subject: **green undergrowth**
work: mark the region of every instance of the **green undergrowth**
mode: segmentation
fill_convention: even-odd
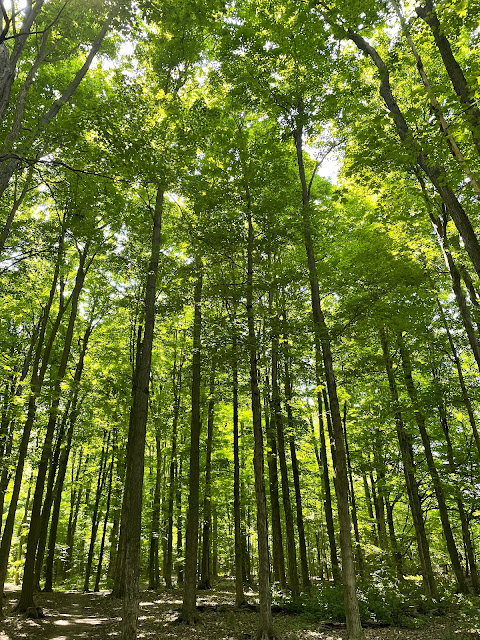
[[[412,628],[417,628],[428,622],[432,617],[455,613],[461,618],[463,611],[466,620],[478,606],[478,598],[457,595],[453,593],[444,585],[439,585],[439,597],[435,600],[428,600],[423,593],[421,581],[415,578],[399,581],[395,576],[379,573],[375,573],[359,582],[357,589],[361,619],[365,622]],[[336,586],[329,582],[319,582],[308,593],[304,593],[295,601],[289,595],[277,590],[273,592],[273,605],[283,610],[315,621],[324,620],[345,622],[345,613],[342,585]]]

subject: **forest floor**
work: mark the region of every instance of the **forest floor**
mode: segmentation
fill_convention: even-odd
[[[44,618],[32,619],[11,613],[19,593],[19,589],[7,585],[4,610],[7,617],[0,624],[0,640],[98,640],[120,638],[121,603],[111,598],[108,592],[86,593],[75,591],[61,591],[49,594],[39,593],[36,597],[36,605],[43,608]],[[142,592],[140,608],[139,638],[147,640],[248,640],[255,637],[257,614],[253,607],[246,609],[235,609],[231,584],[221,583],[215,590],[199,592],[197,602],[199,609],[199,621],[193,628],[179,622],[179,616],[182,600],[181,591]],[[434,617],[415,629],[392,627],[365,629],[366,640],[467,640],[480,639],[480,625],[478,620],[451,613],[440,617]],[[277,612],[274,615],[274,624],[279,640],[339,640],[345,637],[345,630],[326,621],[314,621],[303,616]]]

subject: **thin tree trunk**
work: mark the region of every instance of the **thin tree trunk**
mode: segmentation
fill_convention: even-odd
[[[122,612],[122,640],[136,640],[137,635],[138,613],[140,545],[146,430],[149,404],[149,386],[154,335],[156,288],[161,242],[161,235],[164,194],[163,187],[157,189],[153,218],[151,253],[147,273],[144,303],[144,330],[136,365],[127,447],[125,485],[122,509],[122,528],[125,524],[124,533],[123,558],[124,592]]]
[[[40,530],[35,563],[34,577],[35,589],[40,591],[40,583],[44,557],[48,533],[48,527],[50,520],[50,515],[54,497],[54,486],[62,447],[71,406],[72,399],[70,396],[64,409],[51,462],[49,466],[48,476],[41,514]]]
[[[152,517],[150,537],[149,562],[149,578],[148,589],[154,590],[159,587],[159,550],[160,528],[160,511],[161,489],[162,472],[161,465],[161,442],[160,435],[157,430],[155,435],[156,455],[156,467],[155,484],[152,509]],[[166,579],[166,586],[171,588],[171,580]]]
[[[172,427],[171,452],[169,475],[167,517],[167,534],[166,555],[164,565],[164,577],[167,588],[172,588],[173,554],[173,531],[174,505],[177,465],[177,435],[180,408],[182,381],[182,370],[184,361],[183,344],[182,345],[179,366],[176,365],[177,357],[176,351],[177,347],[175,343],[175,358],[173,376],[174,401]]]
[[[238,388],[239,384],[238,377],[238,360],[237,337],[235,322],[235,317],[232,323],[232,373],[233,417],[233,443],[234,465],[233,491],[234,501],[234,524],[235,558],[235,603],[236,607],[242,607],[246,602],[243,586],[242,555],[241,520],[240,483],[240,467],[239,444]]]
[[[177,584],[182,584],[184,576],[184,564],[181,559],[183,555],[182,518],[182,458],[180,457],[176,471],[176,475],[175,479],[176,483],[176,527],[177,531],[176,546],[176,565]]]
[[[248,344],[250,367],[250,382],[254,445],[253,459],[257,518],[258,570],[259,610],[259,625],[256,635],[256,640],[273,640],[276,636],[273,627],[273,621],[271,609],[270,574],[269,563],[268,532],[264,475],[264,460],[263,439],[261,419],[261,402],[258,382],[257,347],[253,295],[253,267],[254,235],[250,194],[247,186],[246,191],[246,199],[248,222],[247,259],[247,291],[246,296],[248,332]]]
[[[463,373],[462,367],[455,344],[452,337],[444,311],[437,296],[436,298],[437,304],[447,336],[451,351],[455,364],[461,389],[463,401],[467,410],[472,431],[479,455],[480,455],[480,437],[477,426],[472,404],[468,393]]]
[[[97,486],[95,494],[95,500],[92,515],[92,520],[90,541],[85,572],[83,591],[88,593],[90,579],[93,563],[94,552],[99,522],[99,517],[100,503],[107,478],[107,460],[109,455],[110,437],[110,431],[105,439],[104,433],[104,445],[102,449],[97,479]]]
[[[198,589],[210,589],[212,569],[211,562],[211,529],[212,525],[211,484],[211,465],[213,441],[214,416],[215,400],[215,358],[212,359],[212,369],[210,377],[209,392],[209,397],[207,413],[207,434],[206,449],[205,482],[203,512],[202,551],[201,575]]]
[[[424,6],[419,6],[415,8],[416,14],[428,24],[430,28],[455,92],[459,98],[461,103],[464,108],[463,112],[469,127],[472,133],[472,138],[478,152],[480,153],[480,111],[474,96],[468,85],[466,78],[452,51],[451,45],[442,28],[436,12],[433,0],[425,0]]]
[[[468,591],[463,570],[453,534],[443,489],[435,463],[431,447],[430,439],[427,432],[424,415],[420,408],[417,392],[413,380],[411,358],[404,339],[401,333],[398,333],[397,340],[400,352],[405,381],[406,388],[414,409],[415,418],[419,429],[425,453],[427,464],[432,481],[432,483],[438,506],[442,527],[446,542],[448,552],[456,578],[458,589],[464,593]]]
[[[269,380],[267,375],[265,385],[265,429],[267,441],[267,459],[269,479],[269,489],[272,523],[271,527],[272,531],[272,556],[274,577],[283,589],[287,584],[285,572],[285,564],[279,502],[278,487],[277,445],[273,422],[269,413],[271,402]]]
[[[15,608],[17,612],[23,612],[34,606],[34,575],[36,551],[40,532],[41,512],[46,474],[51,454],[52,443],[56,425],[62,385],[66,372],[72,343],[80,296],[83,286],[86,274],[91,263],[92,259],[87,264],[87,256],[91,242],[87,242],[81,254],[74,287],[71,298],[71,307],[68,325],[66,329],[60,362],[55,379],[44,443],[38,469],[32,507],[23,578],[21,595]]]
[[[320,450],[319,466],[321,474],[323,486],[325,519],[328,539],[329,543],[330,559],[334,583],[337,584],[341,578],[336,545],[333,515],[331,490],[327,454],[325,435],[325,429],[323,417],[322,400],[322,395],[319,390],[317,393],[317,399],[319,426]]]
[[[386,331],[383,328],[380,332],[380,338],[386,371],[394,407],[394,415],[400,451],[402,458],[408,496],[416,536],[418,552],[425,589],[427,597],[432,598],[436,596],[436,586],[432,567],[428,542],[426,535],[422,509],[414,470],[415,466],[413,454],[413,449],[410,437],[407,432],[399,408],[399,398],[391,361]]]
[[[294,136],[299,174],[302,191],[302,228],[308,267],[315,341],[318,362],[322,356],[324,372],[328,392],[331,415],[335,439],[336,456],[334,482],[336,494],[340,533],[340,544],[342,559],[342,579],[344,590],[344,599],[348,640],[363,640],[364,636],[361,624],[356,589],[355,569],[352,546],[348,494],[348,476],[342,426],[329,332],[321,305],[315,253],[311,232],[310,213],[310,187],[307,183],[303,158],[303,124],[299,124],[294,132]],[[303,116],[303,108],[300,103],[299,115]]]
[[[300,592],[297,565],[296,549],[293,517],[291,504],[289,483],[285,447],[285,440],[283,424],[283,417],[280,410],[280,394],[278,380],[278,336],[274,334],[272,340],[272,419],[275,423],[277,439],[277,449],[280,468],[280,472],[282,491],[282,496],[285,518],[285,528],[287,545],[288,571],[288,583],[294,599],[298,598]]]
[[[462,205],[449,185],[445,170],[440,164],[432,164],[412,133],[397,102],[394,97],[391,89],[388,69],[378,52],[360,35],[351,31],[347,31],[345,36],[353,41],[364,54],[369,56],[379,71],[380,79],[380,94],[390,112],[398,134],[402,142],[411,149],[414,154],[416,163],[428,177],[438,193],[462,238],[467,252],[478,275],[480,276],[480,245],[471,222]]]
[[[292,405],[292,383],[290,373],[290,357],[288,345],[288,338],[286,330],[287,324],[286,310],[284,309],[282,314],[284,326],[283,346],[285,357],[284,368],[285,376],[284,380],[285,396],[285,402],[289,432],[289,445],[292,464],[292,472],[294,484],[296,511],[296,518],[299,541],[299,548],[303,588],[307,591],[311,588],[310,580],[305,533],[300,485],[300,475],[296,453]]]
[[[194,300],[193,343],[192,370],[192,400],[190,444],[189,492],[185,552],[185,564],[183,585],[184,589],[183,594],[182,619],[188,624],[194,624],[197,618],[196,605],[197,556],[198,546],[199,511],[199,484],[200,480],[199,457],[199,442],[201,427],[200,399],[201,391],[201,342],[202,312],[201,308],[202,298],[202,284],[203,280],[202,273],[203,268],[201,259],[197,256],[196,263],[197,279],[195,287]]]
[[[356,543],[356,556],[359,574],[363,574],[365,569],[364,564],[363,555],[361,547],[358,523],[356,500],[353,479],[353,474],[351,464],[348,441],[346,424],[347,410],[347,402],[344,403],[343,428],[348,471],[351,506],[352,520],[354,528],[354,532]]]
[[[105,511],[102,535],[100,547],[94,590],[97,593],[100,589],[100,584],[104,551],[105,547],[106,534],[108,523],[112,491],[113,472],[114,462],[114,455],[115,449],[112,449],[112,459],[110,464],[107,496],[107,501]]]
[[[88,469],[89,455],[86,456],[82,465],[82,457],[83,451],[80,449],[80,453],[75,480],[72,484],[72,489],[70,499],[70,510],[66,540],[66,555],[64,563],[64,572],[67,577],[70,573],[72,566],[75,537],[82,494],[83,492],[83,486],[79,481],[81,475]],[[72,464],[72,482],[74,468]]]
[[[394,503],[390,503],[387,495],[385,498],[385,502],[387,518],[389,534],[391,545],[395,569],[399,580],[403,580],[404,578],[403,560],[398,541],[396,536],[393,517],[393,513]]]
[[[362,477],[365,497],[367,508],[368,516],[371,522],[371,530],[373,542],[377,547],[379,544],[379,538],[377,534],[377,528],[375,522],[375,520],[372,503],[372,493],[369,486],[367,476],[365,472],[362,472]]]
[[[35,418],[37,406],[36,400],[42,388],[55,337],[60,325],[61,319],[68,303],[64,304],[63,293],[63,282],[60,286],[60,295],[59,308],[47,340],[46,333],[50,311],[56,294],[62,258],[64,250],[62,232],[60,236],[56,262],[52,284],[47,302],[44,308],[40,324],[33,362],[26,418],[21,439],[16,457],[16,466],[11,498],[0,546],[0,593],[3,592],[7,571],[17,505],[21,487],[25,460],[27,453],[31,432]],[[1,616],[2,601],[0,597],[0,614]]]

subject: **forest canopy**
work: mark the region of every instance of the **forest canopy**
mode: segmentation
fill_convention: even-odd
[[[38,589],[110,589],[122,602],[122,639],[137,638],[139,588],[182,588],[181,620],[192,625],[198,619],[197,595],[223,576],[233,581],[236,607],[245,606],[250,586],[258,595],[258,639],[276,638],[271,603],[323,612],[329,598],[336,598],[348,640],[361,640],[365,623],[400,624],[413,600],[432,612],[453,594],[478,594],[480,402],[480,37],[478,1],[324,0],[137,0],[0,0],[0,503],[1,509],[0,582],[22,585],[16,609],[35,618]]]

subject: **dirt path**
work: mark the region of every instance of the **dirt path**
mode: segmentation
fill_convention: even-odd
[[[114,640],[120,638],[120,623],[121,605],[105,592],[92,594],[70,591],[51,594],[37,594],[36,604],[43,608],[46,618],[34,620],[11,614],[0,625],[0,640]],[[199,623],[194,627],[188,627],[177,622],[181,603],[181,592],[142,593],[139,638],[150,640],[247,640],[254,638],[258,614],[253,610],[234,610],[231,591],[216,590],[208,592],[200,592],[198,602],[200,613]],[[459,623],[451,617],[442,617],[416,630],[390,628],[366,630],[366,640],[480,640],[480,630]],[[275,626],[281,640],[341,640],[344,636],[344,631],[326,627],[320,623],[306,620],[301,617],[276,613]],[[6,614],[10,611],[18,596],[18,591],[7,589]]]

